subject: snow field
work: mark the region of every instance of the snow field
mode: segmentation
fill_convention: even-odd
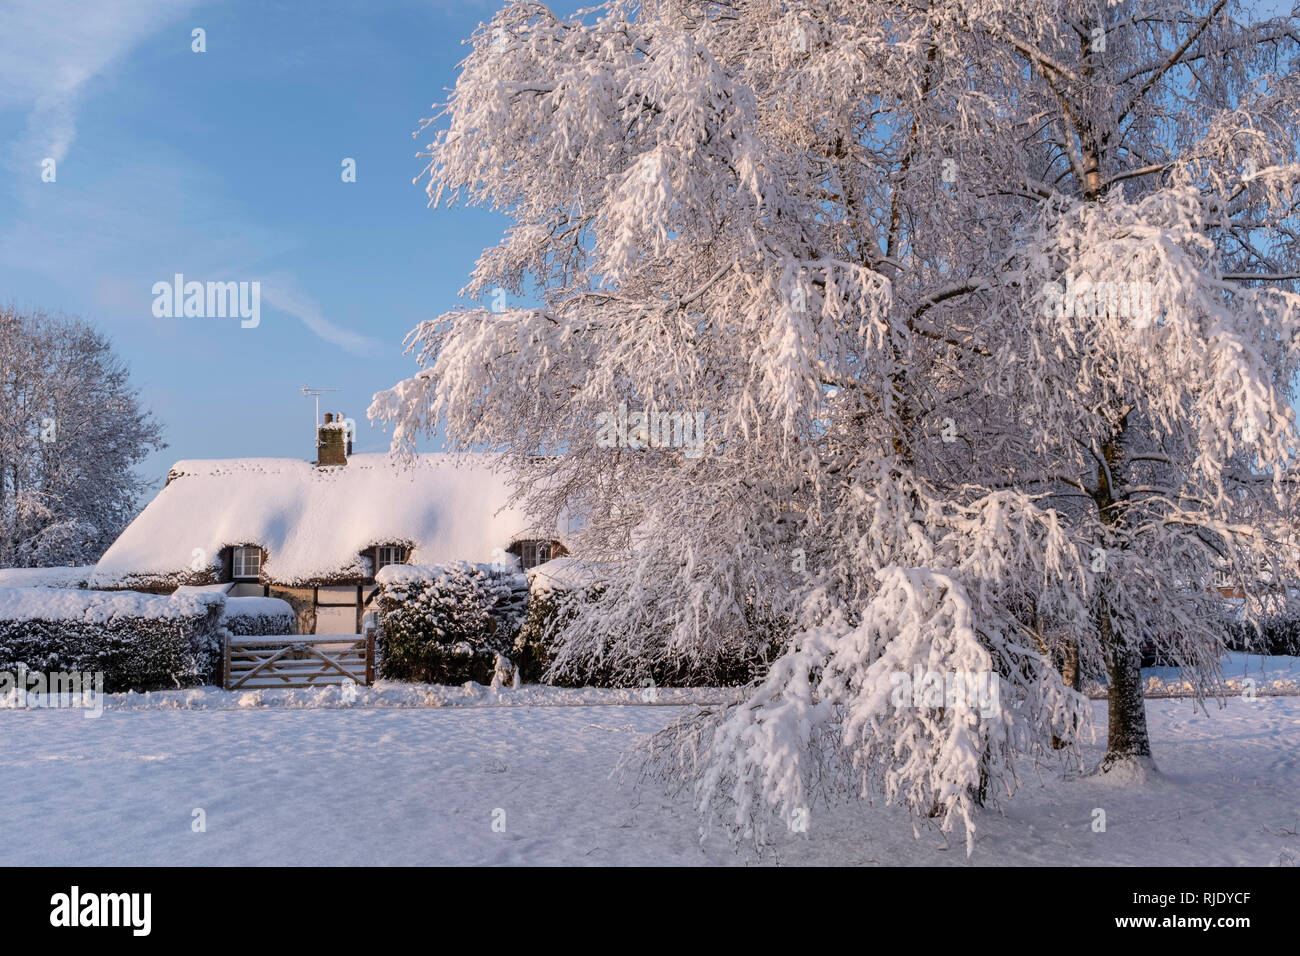
[[[0,723],[6,746],[0,751],[0,865],[140,865],[561,864],[744,865],[755,860],[751,851],[734,852],[716,831],[700,845],[697,818],[687,797],[648,786],[638,790],[612,775],[621,755],[684,710],[675,706],[584,705],[462,706],[414,708],[113,707],[93,721],[74,710],[2,711]],[[1078,865],[1293,865],[1300,857],[1300,698],[1264,697],[1251,701],[1234,698],[1201,714],[1187,700],[1148,701],[1153,746],[1162,777],[1146,787],[1080,776],[1056,764],[1019,764],[1022,788],[1000,808],[980,813],[974,855],[967,860],[962,839],[923,826],[915,841],[905,812],[861,803],[811,809],[807,835],[780,834],[762,861],[799,864]],[[1105,728],[1104,702],[1092,702],[1095,725]],[[197,809],[203,810],[207,832],[193,832]],[[1094,832],[1097,809],[1105,810],[1106,831]],[[1095,763],[1103,750],[1093,744],[1084,756]]]

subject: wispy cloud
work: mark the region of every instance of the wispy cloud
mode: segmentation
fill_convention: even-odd
[[[265,303],[300,320],[308,329],[321,338],[357,355],[373,355],[379,351],[379,343],[371,338],[345,329],[326,319],[319,304],[299,289],[293,279],[282,275],[261,279],[261,296]]]
[[[25,134],[11,147],[10,165],[26,168],[49,156],[61,163],[75,141],[78,111],[88,87],[137,45],[194,6],[185,0],[97,0],[93,4],[74,0],[6,0],[0,7],[0,109],[24,111],[27,115]]]
[[[75,275],[97,303],[126,321],[146,322],[174,335],[180,325],[156,322],[150,310],[152,283],[179,272],[200,281],[256,279],[266,263],[291,252],[302,243],[284,223],[263,221],[246,203],[234,199],[220,171],[206,169],[201,159],[166,141],[138,141],[125,131],[104,163],[84,162],[77,177],[59,174],[56,186],[41,181],[39,166],[46,156],[60,163],[93,145],[77,146],[78,115],[86,110],[118,107],[109,101],[113,79],[130,67],[139,51],[164,31],[187,56],[190,25],[185,18],[198,6],[195,0],[0,0],[0,119],[13,119],[6,149],[0,150],[0,170],[8,166],[13,175],[0,176],[0,190],[10,193],[13,203],[0,203],[0,259],[7,268],[64,280]],[[354,355],[375,355],[384,351],[376,340],[345,328],[284,269],[261,279],[262,304],[295,318],[318,337]]]

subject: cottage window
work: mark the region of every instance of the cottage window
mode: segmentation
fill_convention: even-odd
[[[524,571],[547,562],[552,559],[553,542],[540,540],[525,540],[517,543],[517,547],[521,565]]]
[[[406,548],[401,546],[380,546],[376,548],[375,568],[376,572],[386,566],[394,564],[404,564],[407,560]]]
[[[254,546],[242,546],[233,548],[232,559],[232,576],[236,578],[257,578],[260,572],[261,554],[261,548]]]

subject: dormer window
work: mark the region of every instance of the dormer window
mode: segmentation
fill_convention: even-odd
[[[528,570],[562,555],[565,550],[556,542],[551,540],[525,539],[513,543],[507,551],[519,557],[522,570]]]
[[[376,573],[385,566],[396,564],[405,564],[408,558],[407,547],[398,545],[375,547],[374,569]]]
[[[256,546],[239,546],[232,549],[232,577],[237,579],[242,578],[258,579],[262,558],[261,549]]]

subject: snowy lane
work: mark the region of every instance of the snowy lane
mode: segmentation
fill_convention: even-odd
[[[655,790],[629,791],[609,777],[622,752],[678,713],[667,707],[594,706],[391,709],[110,710],[94,721],[75,711],[0,711],[0,864],[742,864],[753,860],[712,839],[701,849],[690,806]],[[1300,699],[1263,697],[1198,714],[1186,700],[1148,701],[1153,743],[1164,778],[1147,788],[1064,776],[1057,766],[1022,766],[1022,789],[1001,810],[980,816],[974,864],[1288,864],[1300,860]],[[816,805],[807,837],[780,837],[771,858],[790,863],[967,864],[962,841],[925,828],[917,841],[902,813],[858,804],[829,810]],[[206,814],[207,833],[190,829],[196,808]],[[1093,831],[1096,808],[1106,811],[1106,832]],[[1097,704],[1094,717],[1104,729],[1104,705]]]

